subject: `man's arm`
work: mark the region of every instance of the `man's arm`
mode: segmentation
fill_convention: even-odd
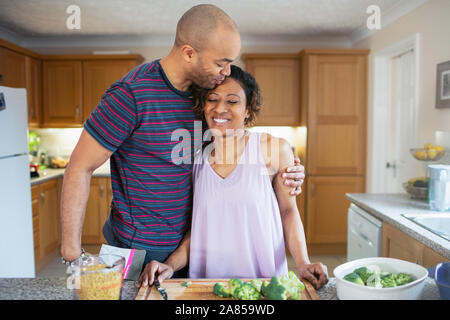
[[[102,146],[84,129],[76,146],[72,154],[68,165],[65,171],[63,181],[61,197],[61,208],[60,212],[61,228],[61,255],[66,261],[71,261],[79,257],[81,253],[81,236],[86,207],[89,195],[90,187],[90,182],[92,174],[95,170],[108,160],[112,152]]]

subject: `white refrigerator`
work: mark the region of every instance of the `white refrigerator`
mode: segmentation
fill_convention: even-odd
[[[25,89],[12,88],[0,86],[0,220],[0,278],[11,277],[35,277],[34,249],[33,238],[30,175],[29,170],[28,148],[27,97]]]

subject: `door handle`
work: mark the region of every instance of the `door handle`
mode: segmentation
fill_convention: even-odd
[[[397,162],[395,159],[392,163],[392,164],[388,162],[386,163],[386,167],[387,169],[392,168],[393,170],[393,177],[396,178],[397,168]]]

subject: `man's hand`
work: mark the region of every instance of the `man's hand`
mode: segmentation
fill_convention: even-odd
[[[294,160],[294,166],[287,167],[281,177],[285,179],[284,184],[296,188],[291,191],[291,196],[297,196],[301,194],[301,187],[304,181],[305,177],[305,170],[304,166],[300,164],[300,160],[297,156]]]
[[[143,271],[138,280],[137,287],[140,288],[141,286],[145,287],[153,285],[154,280],[156,275],[159,282],[162,283],[166,279],[172,277],[174,271],[173,267],[167,264],[161,263],[155,260],[153,260],[146,265]]]
[[[326,266],[319,262],[320,263],[307,264],[303,264],[299,269],[299,276],[307,280],[313,285],[315,289],[319,289],[328,282],[328,274]]]

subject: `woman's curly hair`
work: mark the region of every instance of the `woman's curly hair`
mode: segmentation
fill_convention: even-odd
[[[245,92],[246,102],[246,108],[250,117],[245,119],[244,124],[247,128],[253,126],[260,111],[262,99],[261,93],[257,82],[251,74],[234,65],[231,65],[231,74],[226,78],[231,78],[237,81]],[[203,123],[206,123],[204,115],[204,109],[209,93],[214,89],[199,88],[197,85],[193,84],[193,92],[194,110],[197,115],[202,119]]]

